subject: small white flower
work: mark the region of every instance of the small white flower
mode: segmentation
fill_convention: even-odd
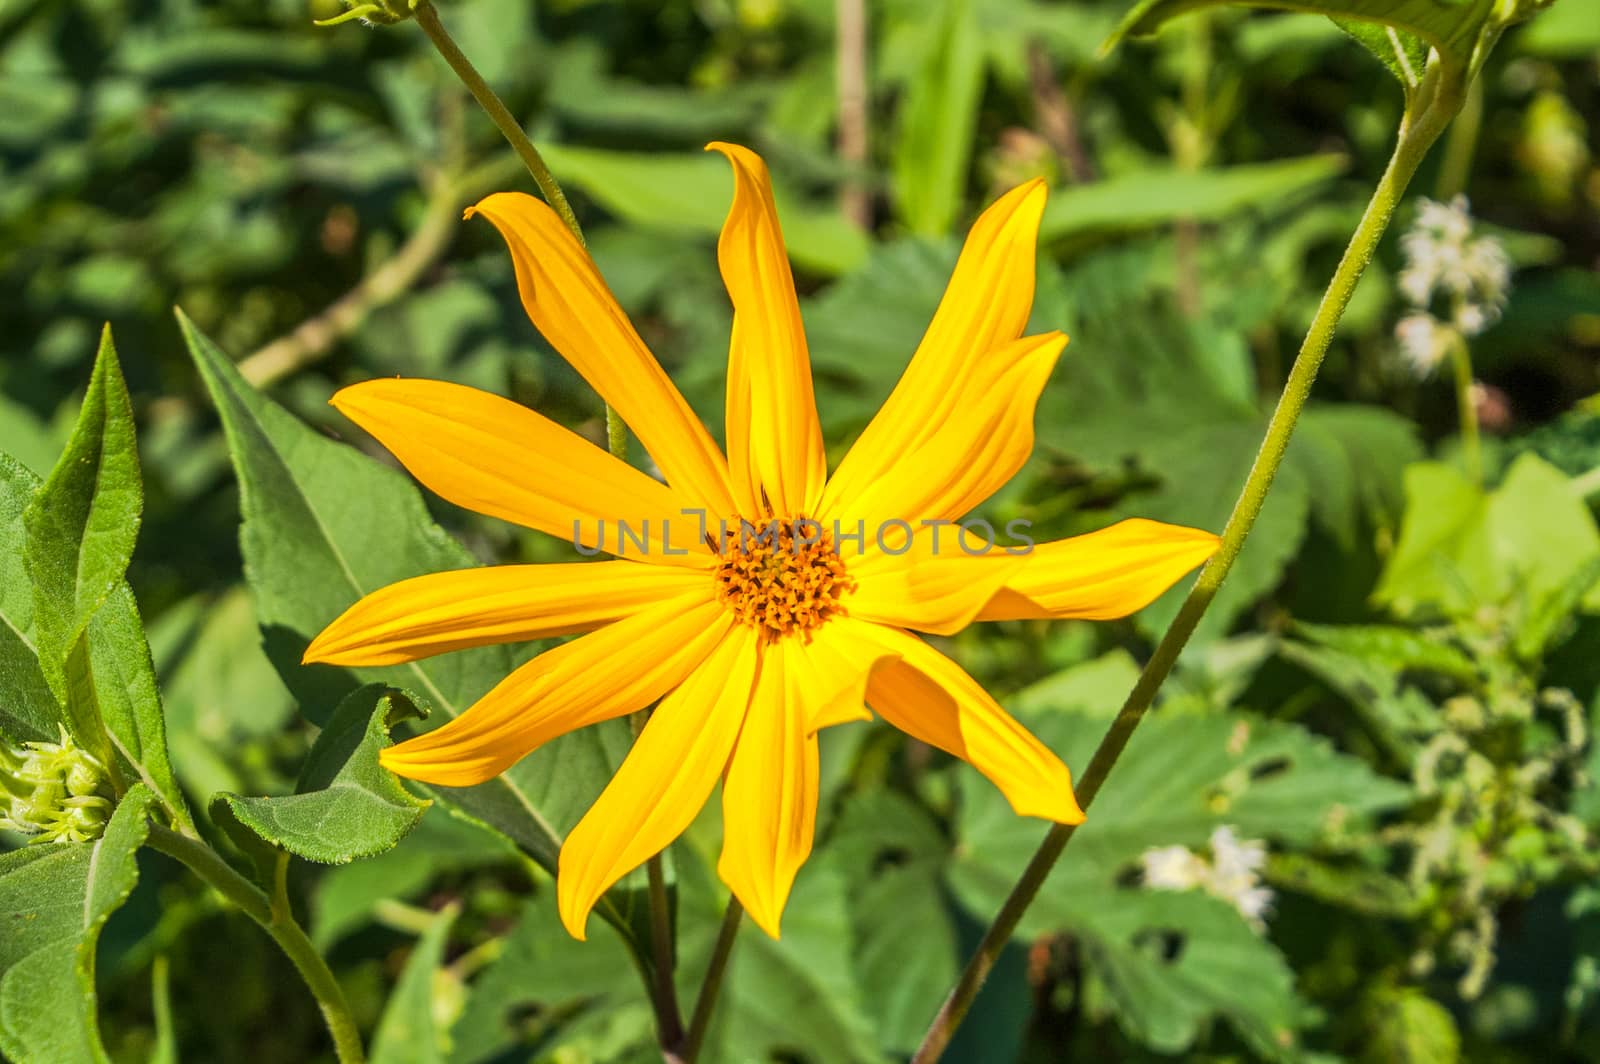
[[[1182,891],[1204,886],[1208,879],[1210,870],[1204,859],[1180,844],[1148,850],[1141,857],[1145,885],[1151,889]]]
[[[1452,305],[1451,318],[1475,321],[1479,331],[1497,318],[1510,290],[1511,263],[1503,247],[1493,236],[1473,237],[1473,222],[1465,196],[1457,196],[1447,205],[1423,198],[1413,225],[1401,239],[1406,264],[1397,283],[1406,300],[1420,310],[1429,310],[1436,296],[1443,296]],[[1476,308],[1472,313],[1464,313],[1466,307]]]
[[[1418,377],[1423,377],[1432,371],[1448,349],[1448,338],[1440,324],[1428,312],[1414,312],[1401,319],[1396,328],[1396,334],[1402,352]]]
[[[1212,855],[1210,861],[1183,846],[1171,846],[1147,850],[1141,857],[1144,881],[1148,889],[1181,891],[1199,888],[1234,907],[1257,932],[1265,931],[1265,916],[1270,910],[1274,897],[1270,888],[1261,885],[1258,875],[1267,858],[1265,843],[1258,840],[1239,840],[1231,828],[1219,825],[1209,839]]]

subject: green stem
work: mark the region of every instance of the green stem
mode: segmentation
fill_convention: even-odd
[[[158,825],[150,826],[149,845],[175,859],[216,890],[269,933],[294,964],[316,1000],[332,1037],[339,1064],[362,1064],[365,1057],[358,1028],[338,982],[299,924],[295,921],[282,888],[285,854],[275,877],[275,896],[271,898],[238,872],[202,840]]]
[[[578,222],[563,192],[538,151],[509,110],[448,34],[430,0],[421,0],[414,9],[415,20],[442,56],[521,159],[546,199],[582,244],[583,238]]]
[[[735,940],[742,921],[743,909],[737,898],[730,898],[712,955],[692,1017],[687,1037],[680,1058],[683,1064],[694,1064],[702,1047]]]
[[[1447,91],[1458,81],[1433,84],[1425,107],[1402,125],[1395,151],[1315,313],[1240,496],[1224,528],[1219,549],[1201,573],[1094,754],[1075,793],[1081,806],[1088,809],[1236,560],[1260,512],[1339,321],[1404,192],[1424,156],[1460,107],[1460,93]],[[912,1064],[931,1064],[940,1058],[1021,918],[1074,833],[1074,825],[1053,825],[982,939],[912,1059]]]
[[[1482,484],[1482,467],[1479,426],[1476,405],[1473,394],[1473,373],[1469,348],[1465,337],[1457,333],[1451,340],[1451,357],[1454,373],[1460,432],[1462,439],[1463,460],[1470,478],[1476,483]]]

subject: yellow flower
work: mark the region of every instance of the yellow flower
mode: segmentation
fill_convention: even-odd
[[[484,782],[557,735],[658,704],[620,770],[566,840],[559,857],[559,912],[569,932],[582,939],[591,907],[614,882],[676,839],[722,781],[724,840],[718,873],[763,930],[775,936],[792,881],[811,848],[818,794],[818,730],[876,714],[912,737],[964,759],[998,786],[1017,813],[1071,824],[1082,819],[1064,763],[1006,714],[967,672],[911,632],[951,634],[975,620],[1121,617],[1144,606],[1216,550],[1213,534],[1141,519],[1012,554],[952,526],[1014,475],[1031,452],[1033,408],[1066,338],[1059,333],[1022,337],[1034,294],[1034,249],[1046,190],[1037,180],[1002,197],[974,225],[940,306],[900,383],[829,478],[797,300],[764,162],[745,148],[717,143],[736,174],[734,199],[717,251],[735,314],[728,369],[725,456],[640,339],[583,248],[548,206],[524,194],[493,194],[469,211],[491,220],[509,244],[525,309],[543,335],[631,426],[663,475],[657,481],[528,408],[472,388],[428,380],[378,379],[341,390],[331,402],[385,445],[424,484],[451,502],[616,555],[606,562],[503,566],[421,575],[361,599],[314,640],[304,660],[354,666],[390,665],[469,646],[584,633],[521,666],[455,721],[383,751],[382,763],[401,775],[454,788]]]

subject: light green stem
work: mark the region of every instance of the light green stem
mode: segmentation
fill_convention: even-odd
[[[434,46],[493,122],[527,168],[546,199],[581,245],[585,243],[581,227],[560,185],[517,120],[445,30],[431,1],[420,0],[413,9],[415,19]],[[683,1024],[673,977],[673,953],[669,902],[662,859],[659,853],[648,860],[647,867],[653,972],[650,989],[661,1045],[668,1051],[683,1039]],[[608,451],[620,461],[626,462],[628,450],[627,428],[610,403],[604,403]],[[645,716],[637,716],[635,730],[640,730]]]
[[[1459,81],[1434,73],[1434,81],[1417,94],[1425,102],[1403,123],[1394,152],[1318,306],[1241,493],[1223,531],[1219,548],[1201,573],[1094,754],[1075,793],[1082,808],[1088,809],[1236,560],[1260,512],[1339,321],[1417,167],[1460,106]],[[1053,825],[995,918],[912,1058],[912,1064],[931,1064],[940,1058],[1021,918],[1074,833],[1074,825]]]
[[[157,825],[150,826],[149,845],[183,864],[268,932],[294,964],[316,1000],[333,1041],[339,1064],[362,1064],[365,1058],[359,1031],[338,981],[291,913],[282,886],[287,854],[281,860],[276,879],[275,897],[271,898],[229,865],[204,840]]]
[[[1465,337],[1457,333],[1451,340],[1451,354],[1462,446],[1462,458],[1468,474],[1474,483],[1481,484],[1483,476],[1478,416],[1473,393],[1473,372],[1469,347]]]
[[[742,922],[743,910],[738,898],[730,898],[693,1015],[680,1059],[683,1064],[694,1064],[702,1048],[732,949]]]

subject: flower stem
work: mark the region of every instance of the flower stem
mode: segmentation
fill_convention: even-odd
[[[526,166],[544,196],[581,243],[583,238],[578,222],[563,192],[538,151],[509,110],[448,34],[430,0],[420,0],[414,9],[415,20]]]
[[[237,871],[201,839],[154,824],[150,827],[149,845],[175,859],[216,890],[269,933],[294,964],[317,1002],[333,1041],[339,1064],[362,1064],[365,1058],[358,1027],[336,978],[291,913],[283,887],[287,855],[283,856],[275,875],[275,890],[272,899]]]
[[[702,1047],[735,940],[742,921],[743,909],[737,898],[730,898],[712,955],[692,1017],[689,1029],[680,1058],[683,1064],[694,1064]]]
[[[1473,374],[1470,352],[1466,338],[1458,332],[1452,339],[1451,348],[1463,459],[1468,475],[1474,483],[1481,484],[1483,477],[1478,417],[1473,392]]]
[[[1242,491],[1222,533],[1220,548],[1202,571],[1093,756],[1075,792],[1081,808],[1088,809],[1237,558],[1261,510],[1340,319],[1401,198],[1422,159],[1460,107],[1459,81],[1435,72],[1434,92],[1419,95],[1429,102],[1403,122],[1393,154],[1317,308]],[[1054,824],[1025,869],[934,1020],[911,1064],[931,1064],[940,1058],[1022,916],[1073,835],[1074,825]]]

